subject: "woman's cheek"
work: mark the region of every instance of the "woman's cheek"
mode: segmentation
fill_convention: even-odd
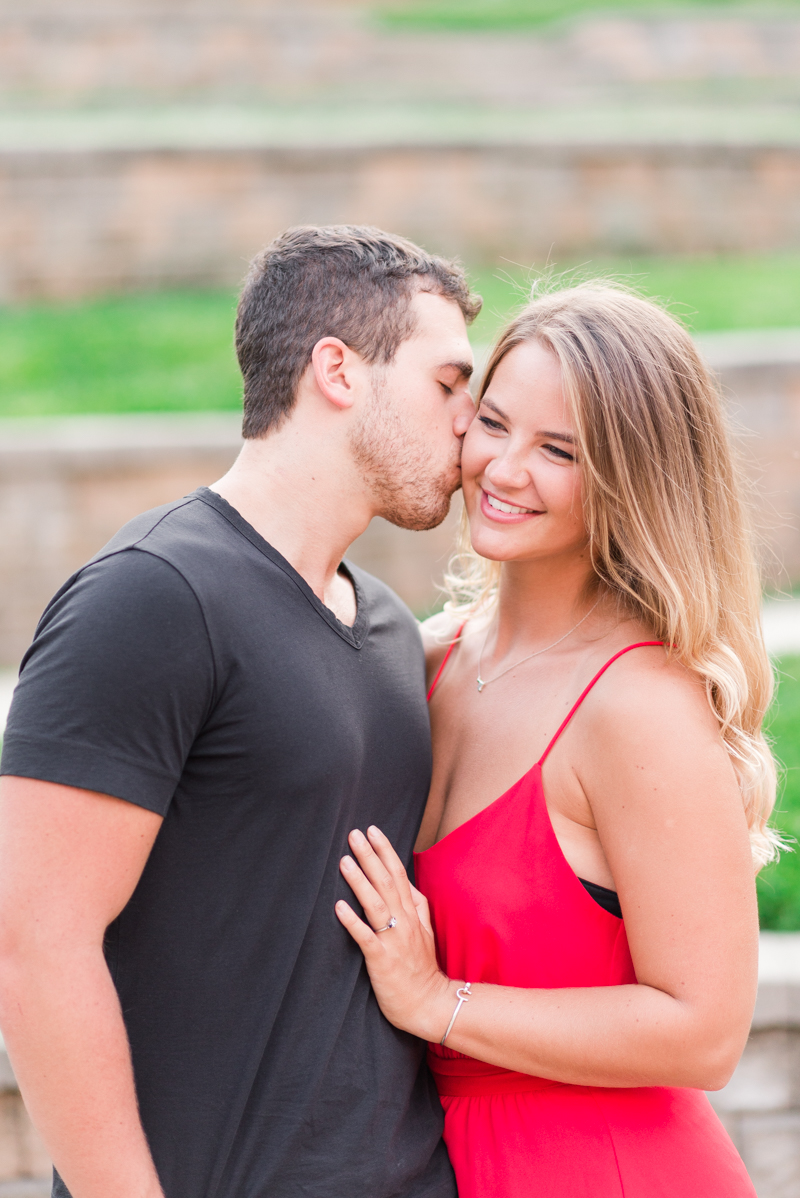
[[[467,488],[474,490],[477,486],[477,479],[485,468],[487,460],[486,452],[481,452],[481,443],[483,439],[480,434],[481,426],[476,419],[466,432],[462,446],[461,468],[462,472],[462,485],[466,494]]]

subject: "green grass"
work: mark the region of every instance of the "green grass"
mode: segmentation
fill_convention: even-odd
[[[216,291],[164,292],[59,306],[44,305],[18,309],[0,309],[0,416],[33,416],[90,413],[236,408],[240,405],[241,389],[233,348],[234,293]]]
[[[737,0],[620,0],[422,0],[412,0],[406,3],[396,3],[377,6],[376,17],[384,27],[403,30],[430,31],[511,30],[540,28],[568,18],[597,13],[621,13],[631,15],[658,15],[696,9],[713,11],[731,9],[754,13],[775,12],[797,9],[799,0],[762,0],[758,5]]]
[[[564,285],[592,276],[612,277],[664,302],[695,332],[734,329],[800,327],[800,253],[771,256],[671,258],[623,258],[587,260],[578,264],[554,263],[549,272],[544,263],[527,270],[510,262],[498,268],[471,272],[475,287],[484,296],[484,308],[474,327],[474,340],[486,342],[492,339],[512,311],[526,301],[537,280],[543,276],[550,282],[561,279]]]
[[[758,876],[759,908],[762,928],[785,931],[800,930],[800,824],[800,657],[786,657],[778,663],[778,689],[775,703],[768,724],[777,757],[782,767],[782,775],[774,823],[790,841],[797,841],[792,852],[784,852],[778,862],[766,867]]]
[[[235,296],[230,290],[161,292],[72,304],[0,309],[0,417],[42,416],[63,414],[230,409],[239,407],[241,388],[232,345]],[[800,253],[775,256],[714,258],[598,259],[577,264],[556,263],[551,272],[565,282],[600,274],[629,282],[645,293],[661,298],[696,331],[800,326]],[[507,262],[495,267],[469,271],[475,287],[485,298],[484,309],[471,334],[476,344],[490,342],[509,315],[524,302],[540,273]]]

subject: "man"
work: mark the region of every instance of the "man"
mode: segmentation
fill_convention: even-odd
[[[385,586],[342,561],[343,552],[377,514],[410,529],[440,524],[459,483],[460,440],[473,413],[467,385],[472,363],[465,322],[479,310],[460,269],[378,229],[337,227],[290,229],[254,260],[240,300],[235,341],[244,380],[244,447],[232,470],[214,486],[132,520],[49,604],[23,665],[5,736],[0,801],[0,1020],[23,1096],[57,1167],[54,1194],[87,1198],[453,1198],[455,1190],[422,1044],[392,1028],[379,1012],[357,948],[335,918],[334,903],[349,892],[337,870],[349,830],[377,822],[409,860],[429,781],[430,757],[421,648],[412,616]]]

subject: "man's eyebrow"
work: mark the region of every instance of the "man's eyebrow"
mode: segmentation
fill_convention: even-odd
[[[460,375],[468,379],[470,378],[474,371],[474,367],[472,363],[465,361],[452,361],[441,364],[440,369],[456,369]]]

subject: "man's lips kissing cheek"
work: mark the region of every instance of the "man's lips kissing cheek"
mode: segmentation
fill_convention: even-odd
[[[480,510],[483,516],[488,520],[497,524],[520,524],[545,514],[542,510],[523,507],[513,504],[481,486]]]

